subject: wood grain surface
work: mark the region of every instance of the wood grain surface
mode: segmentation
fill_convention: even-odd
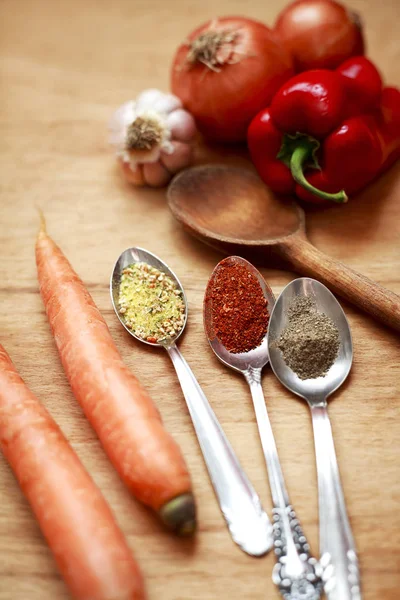
[[[178,273],[186,289],[190,305],[190,320],[181,347],[269,512],[271,503],[254,415],[245,381],[223,367],[209,350],[202,328],[202,297],[210,273],[221,256],[184,234],[167,210],[164,191],[132,189],[121,180],[106,141],[106,123],[114,108],[148,86],[167,89],[171,58],[178,42],[199,23],[218,14],[244,14],[272,23],[284,1],[244,0],[133,0],[109,2],[98,0],[2,0],[0,7],[1,108],[0,113],[1,192],[0,213],[0,338],[30,388],[39,396],[55,418],[110,503],[144,571],[151,600],[279,600],[271,579],[274,556],[258,560],[247,557],[232,543],[216,503],[177,380],[167,355],[134,342],[122,329],[112,311],[107,285],[114,261],[126,246],[141,245],[161,256]],[[33,247],[38,224],[37,204],[45,211],[49,230],[83,278],[108,323],[125,361],[151,392],[170,431],[181,446],[189,464],[198,501],[199,531],[195,541],[175,539],[124,489],[72,395],[62,369],[38,293]],[[353,332],[355,355],[351,376],[331,402],[330,411],[347,504],[359,553],[365,600],[398,600],[400,585],[399,439],[400,357],[398,336],[344,303]],[[348,205],[308,214],[308,234],[317,247],[400,294],[400,169],[398,165]],[[65,600],[69,596],[28,506],[7,464],[0,456],[0,600]],[[263,385],[289,491],[314,551],[318,552],[317,488],[311,427],[307,407],[289,394],[266,368]],[[398,33],[399,3],[376,0],[354,0],[351,5],[363,13],[371,58],[378,62],[387,81],[399,84],[400,43]],[[262,270],[276,294],[294,277],[294,273]],[[235,163],[244,159],[218,150],[202,151],[198,160],[221,158]]]

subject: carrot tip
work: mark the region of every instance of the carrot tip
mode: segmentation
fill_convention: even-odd
[[[169,501],[160,508],[159,513],[162,520],[167,527],[180,535],[188,536],[193,534],[196,528],[196,508],[194,498],[190,492],[179,496]]]
[[[40,220],[40,224],[39,235],[41,234],[45,234],[47,233],[45,217],[43,212],[41,208],[38,206],[36,206],[37,209],[39,214]]]

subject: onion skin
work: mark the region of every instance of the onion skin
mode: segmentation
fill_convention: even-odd
[[[317,68],[335,69],[343,62],[350,57],[364,54],[364,40],[360,20],[357,14],[350,11],[342,5],[332,0],[298,0],[282,10],[273,29],[292,56],[296,73]]]
[[[205,137],[212,140],[225,143],[241,142],[245,141],[248,126],[253,117],[263,108],[269,104],[277,90],[294,74],[291,57],[270,29],[260,22],[241,17],[223,17],[204,24],[191,33],[177,51],[172,65],[171,82],[172,93],[180,98],[184,107],[194,116],[198,128]],[[237,33],[237,37],[225,54],[226,62],[218,65],[218,71],[212,70],[201,62],[188,63],[188,56],[191,43],[208,31],[218,32],[225,31]]]

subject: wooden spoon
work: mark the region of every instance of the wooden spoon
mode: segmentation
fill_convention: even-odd
[[[177,175],[171,183],[168,192],[168,202],[173,214],[186,230],[204,242],[228,254],[240,254],[273,267],[287,266],[304,275],[317,278],[336,293],[394,329],[400,331],[400,297],[339,262],[322,253],[309,243],[306,236],[304,211],[291,199],[277,197],[266,187],[258,176],[250,170],[222,165],[207,165],[190,168]]]

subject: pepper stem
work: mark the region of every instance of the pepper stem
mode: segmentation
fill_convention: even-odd
[[[290,169],[293,177],[296,182],[305,189],[319,198],[340,203],[344,203],[347,202],[348,198],[344,190],[334,194],[322,191],[310,184],[305,177],[303,170],[304,165],[310,158],[310,148],[306,145],[299,144],[293,152],[290,161]]]

